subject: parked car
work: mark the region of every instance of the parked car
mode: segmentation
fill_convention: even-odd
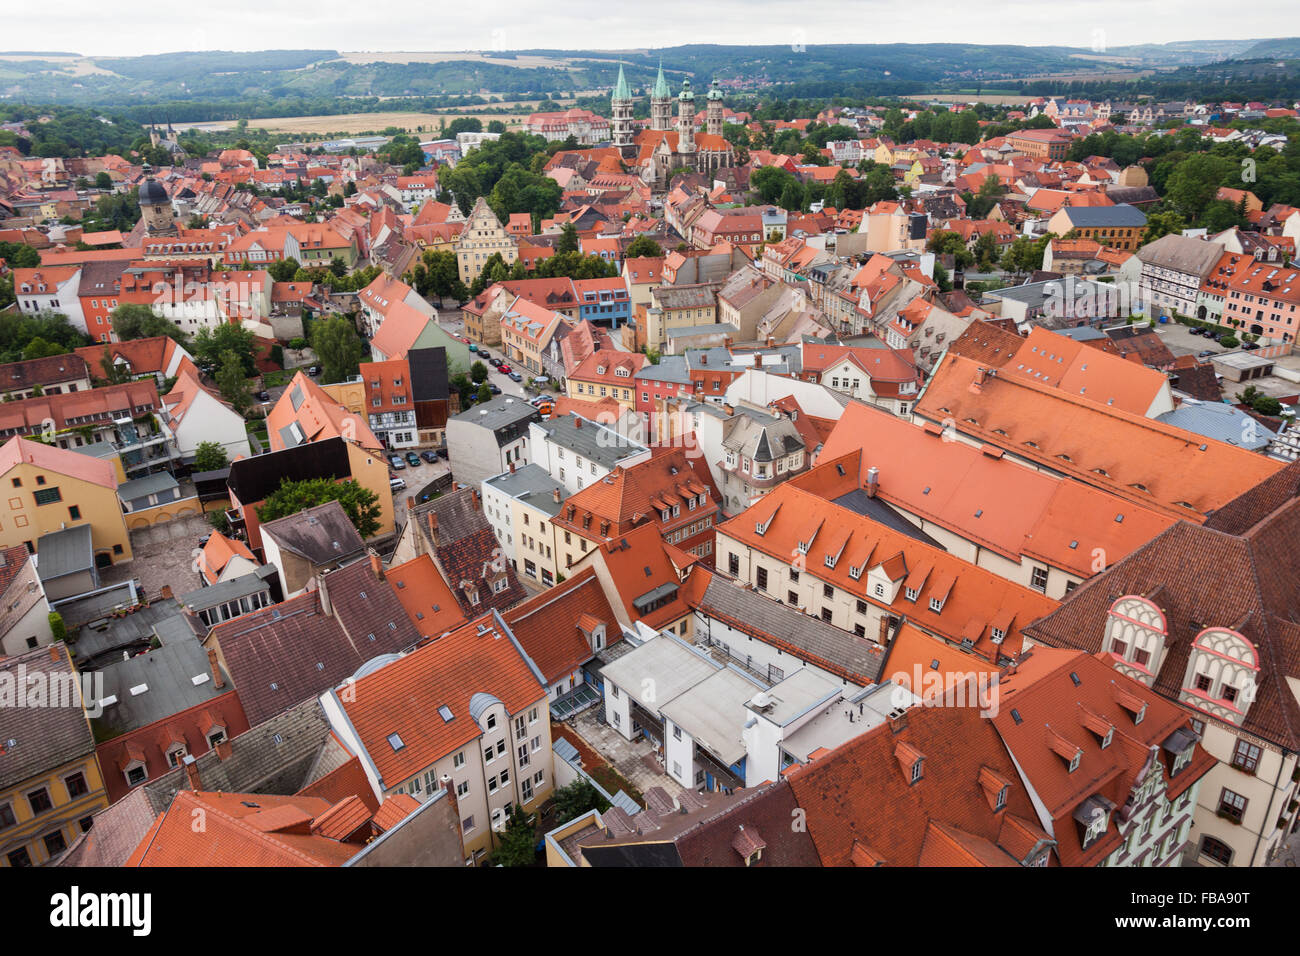
[[[390,480],[390,490],[396,491],[406,489],[406,483],[403,478],[397,477],[392,477]]]
[[[406,462],[412,467],[417,467],[421,464],[420,457],[414,452],[407,452],[405,456]]]
[[[498,372],[502,374],[508,374],[512,371],[512,367],[503,361],[496,366]]]
[[[1191,335],[1200,336],[1205,335],[1206,330],[1200,327],[1191,327],[1189,331]]]
[[[257,397],[260,402],[270,402],[270,396],[268,391],[263,390],[258,393]]]
[[[513,381],[517,383],[522,382],[522,376],[518,373],[512,371],[508,373],[508,377]]]
[[[391,455],[388,460],[391,467],[395,470],[405,470],[406,464],[400,456],[395,455]]]
[[[1256,342],[1247,341],[1243,341],[1241,347],[1246,350],[1254,350],[1260,347],[1258,345]]]
[[[478,346],[474,343],[470,342],[468,346],[468,350],[472,353],[478,353]]]
[[[1197,353],[1197,357],[1202,359],[1211,356],[1215,354],[1212,350],[1203,350]]]
[[[501,388],[494,384],[489,383],[489,390],[492,395],[497,395],[501,394]]]
[[[312,377],[316,377],[320,375],[320,366],[311,366],[308,370],[308,375]]]
[[[420,457],[426,462],[431,463],[435,463],[438,459],[437,453],[431,450],[427,450],[420,453]]]

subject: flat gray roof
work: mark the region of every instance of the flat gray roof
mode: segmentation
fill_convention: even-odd
[[[731,766],[745,756],[746,750],[741,738],[743,725],[749,717],[744,705],[759,692],[765,689],[765,685],[736,669],[725,667],[695,684],[660,708],[661,714],[688,734],[699,744],[716,756],[727,766]]]
[[[1248,370],[1267,366],[1272,367],[1275,363],[1273,359],[1258,356],[1247,350],[1217,353],[1210,358],[1212,363],[1240,370]]]
[[[627,691],[636,693],[639,700],[643,700],[652,712],[658,712],[660,707],[719,670],[723,666],[670,635],[660,635],[602,668],[602,677]],[[650,688],[653,693],[648,701],[642,697],[642,688]]]
[[[451,421],[471,422],[494,431],[533,418],[540,418],[540,411],[521,398],[501,394],[489,401],[474,405],[468,409],[452,417]]]
[[[177,480],[165,471],[120,483],[117,490],[119,498],[124,501],[128,501],[144,497],[162,491],[179,487]]]
[[[277,574],[276,567],[269,565],[261,565],[253,572],[208,586],[204,586],[180,596],[178,600],[191,612],[201,611],[263,591],[268,591],[270,587],[269,579]]]
[[[553,517],[561,509],[562,501],[567,495],[563,485],[556,481],[539,465],[532,463],[516,468],[513,473],[507,472],[485,480],[484,484],[489,485],[503,493]],[[560,492],[560,501],[555,498],[555,491]]]
[[[624,459],[647,450],[645,446],[631,440],[611,429],[571,412],[563,416],[554,417],[546,421],[534,423],[531,427],[539,428],[548,435],[550,441],[575,454],[609,469]]]
[[[102,715],[92,721],[100,733],[114,732],[114,736],[148,725],[229,692],[233,686],[223,672],[224,688],[216,689],[206,651],[193,635],[166,643],[146,653],[107,665],[101,669],[104,696],[116,696],[118,702],[106,706]]]
[[[43,582],[60,577],[94,568],[94,561],[91,525],[79,524],[42,535],[36,540],[38,576]]]

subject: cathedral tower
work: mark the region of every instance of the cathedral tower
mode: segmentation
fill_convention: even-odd
[[[650,129],[657,131],[669,131],[672,126],[671,114],[672,110],[672,95],[667,83],[660,62],[658,76],[651,94],[650,107],[651,118]]]
[[[712,82],[707,98],[706,131],[711,135],[722,136],[724,120],[723,95],[716,76]]]
[[[681,154],[690,154],[695,152],[694,133],[694,125],[695,109],[694,96],[689,79],[684,81],[682,90],[678,98],[679,107],[678,120],[678,147],[677,152]]]
[[[612,117],[611,122],[612,143],[625,157],[633,146],[633,104],[631,92],[625,77],[623,68],[620,63],[618,79],[611,98]]]

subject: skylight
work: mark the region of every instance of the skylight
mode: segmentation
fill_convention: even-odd
[[[438,708],[438,713],[444,722],[450,722],[453,718],[453,714],[449,707],[443,705]]]
[[[394,733],[387,736],[388,742],[395,752],[404,749],[405,745],[398,733]]]

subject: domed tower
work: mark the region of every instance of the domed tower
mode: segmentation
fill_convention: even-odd
[[[678,147],[677,152],[684,154],[694,153],[695,149],[694,138],[694,123],[695,109],[694,96],[689,79],[684,81],[682,90],[678,98]]]
[[[164,187],[153,177],[151,168],[146,164],[143,168],[145,178],[138,190],[138,202],[148,235],[168,235],[176,232],[171,202]]]
[[[633,104],[631,92],[624,74],[623,66],[620,64],[618,79],[611,98],[612,117],[611,122],[612,143],[625,157],[633,147]]]
[[[651,120],[650,129],[657,131],[669,131],[672,126],[672,95],[664,75],[661,61],[658,76],[651,94],[650,105]]]
[[[706,131],[711,135],[722,136],[724,120],[723,94],[720,88],[718,79],[714,77],[707,98]]]

